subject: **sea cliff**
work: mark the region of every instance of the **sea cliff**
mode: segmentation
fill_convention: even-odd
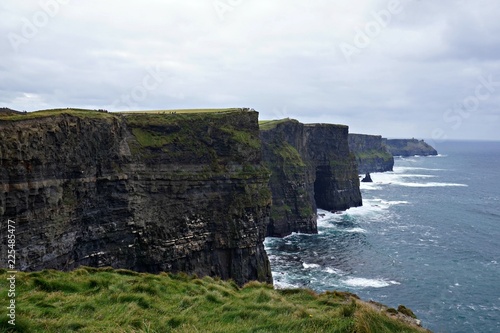
[[[349,133],[349,149],[354,153],[358,167],[358,173],[363,174],[373,172],[378,172],[393,171],[394,161],[393,155],[389,151],[387,147],[383,142],[383,138],[380,136],[360,134],[353,134]]]
[[[269,173],[262,163],[257,111],[235,109],[206,113],[114,114],[103,112],[80,110],[57,110],[26,114],[6,114],[0,117],[0,220],[13,219],[16,223],[17,268],[24,271],[34,271],[49,268],[68,270],[84,265],[99,267],[109,266],[147,272],[180,271],[235,280],[239,285],[251,280],[272,281],[269,263],[263,244],[271,208],[271,193],[268,186]],[[6,253],[6,242],[2,242],[2,253]]]
[[[263,160],[271,172],[270,184],[273,200],[270,223],[267,231],[268,236],[283,237],[294,232],[317,233],[316,212],[317,207],[332,211],[338,211],[357,206],[362,204],[358,175],[354,155],[349,151],[348,140],[348,127],[343,125],[323,124],[303,124],[295,120],[285,119],[281,120],[261,122],[261,137],[263,145]]]
[[[384,139],[384,143],[387,147],[390,152],[393,156],[402,156],[404,157],[418,155],[423,156],[427,156],[438,155],[437,151],[423,140],[411,139]]]
[[[286,236],[293,232],[317,233],[317,207],[336,212],[362,204],[355,158],[348,148],[348,126],[328,124],[303,124],[293,120],[272,121],[258,124],[258,112],[248,109],[237,109],[187,112],[113,113],[84,110],[64,109],[31,113],[3,112],[0,116],[0,216],[2,220],[13,219],[17,224],[18,269],[25,271],[35,271],[47,268],[69,270],[84,265],[98,267],[108,266],[145,272],[178,271],[235,280],[239,285],[251,280],[272,281],[270,266],[263,244],[265,236]],[[6,250],[7,242],[2,242],[2,250]]]

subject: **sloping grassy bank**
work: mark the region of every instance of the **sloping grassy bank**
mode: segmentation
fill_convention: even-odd
[[[158,275],[106,268],[100,269],[84,267],[71,272],[47,271],[16,274],[16,327],[11,326],[6,315],[8,299],[6,287],[8,275],[5,270],[0,270],[0,278],[2,282],[0,307],[4,313],[0,317],[0,332],[201,332],[288,332],[359,332],[423,332],[423,330],[409,325],[390,317],[389,313],[378,310],[348,293],[336,292],[317,294],[308,290],[275,290],[269,285],[253,282],[240,289],[235,283],[217,280],[207,277],[201,278],[163,273]]]

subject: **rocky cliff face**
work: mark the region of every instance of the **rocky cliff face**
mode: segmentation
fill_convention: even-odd
[[[411,156],[418,155],[422,156],[437,155],[437,151],[431,146],[422,140],[412,139],[384,139],[384,144],[386,144],[389,150],[393,156]]]
[[[293,232],[317,233],[316,216],[317,207],[328,210],[344,210],[348,208],[361,205],[361,196],[359,188],[359,181],[354,156],[350,153],[347,140],[348,136],[348,127],[342,125],[320,124],[304,125],[295,120],[281,120],[261,124],[261,137],[263,144],[263,159],[272,173],[270,183],[273,200],[270,224],[268,230],[268,235],[280,237],[288,235]]]
[[[231,278],[240,284],[250,280],[271,281],[270,267],[263,245],[271,207],[271,194],[268,187],[269,171],[262,165],[257,112],[239,111],[208,114],[150,114],[120,116],[104,113],[82,112],[60,112],[42,117],[18,117],[10,120],[0,118],[0,220],[13,219],[16,223],[17,269],[29,271],[50,268],[67,270],[83,265],[117,267],[149,272],[178,271]],[[2,253],[6,253],[5,228],[2,228]]]
[[[381,136],[358,134],[349,134],[349,149],[355,154],[358,167],[358,171],[360,174],[364,174],[372,172],[378,172],[393,171],[394,159],[392,154],[390,153]]]

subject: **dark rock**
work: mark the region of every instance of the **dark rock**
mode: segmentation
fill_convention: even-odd
[[[423,140],[411,139],[384,139],[384,143],[388,148],[389,152],[394,156],[401,156],[405,157],[418,155],[423,156],[428,156],[437,155],[438,153],[433,147],[428,144]]]
[[[269,262],[263,245],[271,207],[271,194],[268,186],[269,172],[262,164],[257,112],[238,111],[221,113],[190,115],[185,114],[165,115],[147,114],[123,116],[98,111],[80,117],[61,113],[51,116],[14,121],[0,120],[0,220],[13,219],[16,223],[17,269],[27,271],[49,268],[67,270],[83,265],[100,267],[109,266],[147,272],[180,271],[231,279],[241,284],[251,280],[272,281]],[[6,228],[1,228],[2,253],[7,253]]]
[[[356,161],[358,166],[358,174],[364,174],[370,172],[378,172],[393,171],[394,159],[392,154],[390,153],[385,145],[381,136],[358,134],[349,134],[349,147],[356,157]]]
[[[373,182],[372,178],[371,177],[370,173],[366,173],[365,177],[360,181],[363,182]]]
[[[293,232],[312,233],[317,233],[316,213],[317,207],[327,210],[337,211],[361,205],[361,194],[359,188],[359,181],[354,156],[350,153],[348,145],[348,127],[343,125],[321,124],[315,124],[305,125],[295,120],[286,119],[278,121],[269,122],[261,126],[261,137],[263,145],[263,159],[271,172],[270,184],[273,200],[270,224],[268,228],[268,236],[283,237]]]
[[[64,109],[46,111],[41,115],[31,114],[25,118],[16,114],[0,117],[0,220],[13,219],[16,224],[17,269],[31,271],[49,268],[67,270],[83,265],[99,267],[109,266],[147,272],[180,271],[235,280],[240,285],[251,280],[272,281],[270,266],[263,244],[266,235],[284,236],[294,231],[316,233],[316,206],[337,212],[362,203],[355,160],[348,147],[348,126],[323,124],[306,125],[289,120],[259,132],[258,113],[247,109],[201,114],[136,114],[122,115],[99,111]],[[3,254],[8,250],[4,227],[0,232]]]

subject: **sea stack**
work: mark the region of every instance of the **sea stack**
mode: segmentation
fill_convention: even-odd
[[[360,181],[363,182],[373,182],[372,178],[371,177],[370,173],[366,173],[365,177]]]

